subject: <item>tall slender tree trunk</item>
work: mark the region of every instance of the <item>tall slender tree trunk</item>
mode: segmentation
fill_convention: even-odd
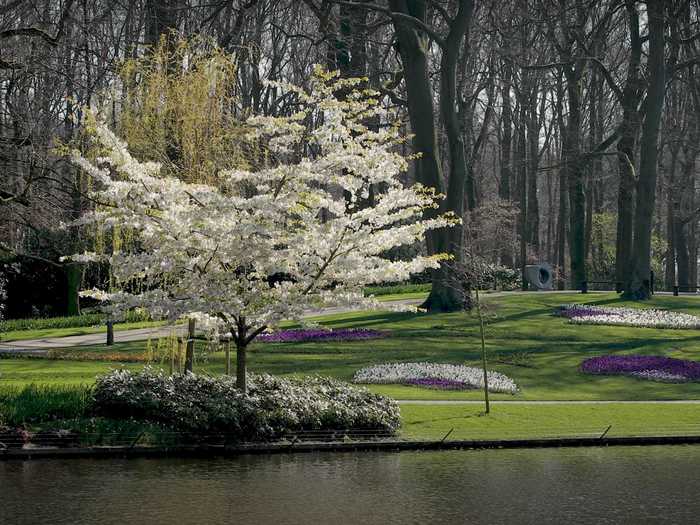
[[[528,175],[527,192],[527,224],[528,242],[535,254],[539,257],[540,251],[540,238],[539,234],[540,226],[540,212],[538,194],[539,140],[539,127],[537,115],[537,111],[536,88],[529,103],[529,108],[527,122],[527,141],[528,145],[527,160]]]
[[[635,161],[636,142],[641,122],[641,117],[638,107],[643,90],[641,85],[640,70],[642,46],[639,30],[639,17],[635,3],[630,0],[626,0],[626,6],[628,17],[628,27],[631,49],[625,84],[622,91],[622,116],[620,138],[617,144],[619,181],[617,206],[618,210],[616,231],[615,280],[619,282],[624,282],[631,263],[636,186]]]
[[[500,175],[498,191],[499,198],[507,202],[511,200],[511,192],[512,170],[511,158],[512,140],[512,121],[511,96],[512,64],[508,59],[503,62],[503,75],[501,89],[501,102],[502,106],[501,119],[500,154]],[[506,246],[502,251],[500,255],[501,264],[508,267],[513,267],[512,246]]]
[[[519,207],[520,211],[518,219],[519,241],[519,253],[518,260],[521,271],[521,275],[525,276],[525,267],[527,264],[527,246],[529,235],[528,229],[527,212],[528,201],[527,196],[527,177],[528,173],[527,164],[526,137],[526,124],[525,107],[521,102],[518,113],[518,122],[516,127],[517,141],[515,160],[517,185],[519,197]],[[528,284],[523,277],[522,282],[523,291],[527,289]]]
[[[657,178],[658,138],[661,115],[664,102],[665,80],[665,37],[664,33],[665,25],[664,15],[666,2],[662,0],[649,0],[647,4],[649,21],[649,56],[648,60],[649,82],[646,114],[642,129],[639,179],[637,189],[631,271],[627,276],[625,283],[625,296],[644,300],[650,296],[651,248],[652,223],[655,204],[655,197]]]
[[[560,166],[558,176],[559,197],[558,208],[556,249],[557,253],[556,261],[558,272],[557,288],[561,290],[566,287],[566,250],[568,211],[567,170]],[[563,157],[563,149],[564,137],[567,133],[564,121],[563,103],[564,95],[564,91],[561,77],[559,77],[557,84],[557,100],[556,105],[558,125],[560,132],[559,156]]]
[[[564,69],[567,82],[568,110],[568,115],[562,148],[563,165],[566,172],[566,178],[569,201],[569,229],[570,281],[572,289],[577,289],[586,278],[585,251],[585,176],[580,155],[581,106],[578,84],[580,80],[580,74],[571,66]]]

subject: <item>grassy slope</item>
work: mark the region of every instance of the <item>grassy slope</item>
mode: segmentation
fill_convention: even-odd
[[[654,435],[700,435],[700,404],[673,404],[669,405],[649,404],[624,405],[620,404],[591,405],[508,405],[498,404],[492,406],[491,414],[484,417],[482,405],[403,405],[401,409],[403,424],[401,434],[403,438],[439,440],[452,430],[448,439],[501,439],[587,436],[599,436],[610,426],[607,436]]]
[[[700,333],[692,330],[662,330],[616,327],[570,325],[565,320],[551,316],[552,309],[561,303],[579,301],[597,304],[626,305],[613,294],[539,294],[533,293],[488,298],[490,320],[487,333],[490,367],[513,377],[522,389],[517,399],[612,399],[616,400],[675,399],[700,399],[700,384],[668,384],[618,377],[584,376],[576,369],[584,357],[612,352],[656,354],[700,360]],[[250,370],[280,374],[321,374],[350,379],[355,370],[368,364],[391,361],[425,361],[478,364],[478,335],[475,318],[465,314],[416,315],[396,313],[375,312],[336,315],[322,318],[322,323],[329,327],[360,326],[391,330],[392,337],[380,340],[350,343],[263,344],[253,345],[249,358]],[[90,382],[95,375],[116,365],[104,362],[27,360],[0,360],[0,385],[19,385],[34,382],[69,383]],[[383,385],[371,387],[375,391],[406,399],[479,399],[479,392],[440,392],[403,386]],[[672,297],[664,296],[636,306],[666,308],[700,314],[700,300],[692,297]],[[223,354],[209,354],[208,362],[200,364],[199,369],[218,374],[223,370]],[[110,352],[143,352],[144,342],[116,344]],[[83,347],[81,351],[105,352],[105,347]],[[495,395],[496,399],[513,399],[506,395]],[[518,364],[505,364],[508,359]]]

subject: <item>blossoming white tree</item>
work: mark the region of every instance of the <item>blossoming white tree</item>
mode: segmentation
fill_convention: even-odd
[[[306,309],[336,305],[375,308],[380,304],[362,294],[366,284],[404,280],[414,273],[437,266],[441,256],[418,256],[406,261],[390,261],[381,256],[389,249],[420,240],[428,229],[450,226],[456,219],[446,216],[428,220],[422,218],[424,209],[436,206],[437,194],[420,186],[404,187],[398,177],[408,164],[395,148],[402,138],[371,92],[355,90],[358,80],[341,80],[319,69],[313,78],[311,94],[291,85],[277,85],[299,99],[300,111],[288,117],[254,117],[248,120],[255,143],[269,151],[275,161],[255,171],[237,170],[222,172],[216,186],[186,183],[160,174],[160,165],[140,162],[131,156],[126,145],[104,126],[97,126],[96,137],[109,153],[93,162],[76,153],[73,160],[96,180],[93,198],[101,205],[80,220],[104,228],[128,228],[138,236],[137,248],[105,254],[87,253],[70,257],[82,261],[108,260],[113,270],[115,283],[111,291],[92,290],[82,293],[105,301],[114,315],[133,307],[144,307],[154,318],[195,318],[213,334],[228,332],[237,347],[237,384],[246,389],[246,348],[257,335],[285,319],[299,319]],[[376,132],[364,123],[379,117],[387,125]],[[321,124],[310,129],[306,124],[312,117]]]

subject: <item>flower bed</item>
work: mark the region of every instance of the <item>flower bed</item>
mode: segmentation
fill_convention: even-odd
[[[371,329],[357,328],[349,328],[332,330],[326,329],[300,329],[282,330],[267,334],[262,334],[256,339],[265,342],[300,342],[323,341],[349,341],[375,339],[387,336],[387,333]]]
[[[362,368],[354,374],[353,382],[364,384],[405,384],[438,389],[462,390],[484,388],[483,369],[460,365],[428,363],[388,363]],[[515,394],[518,389],[514,381],[500,372],[488,371],[488,389],[492,392]]]
[[[583,361],[580,368],[583,373],[599,375],[626,375],[654,381],[679,383],[678,382],[700,381],[700,362],[657,356],[629,355],[609,355],[589,358]]]
[[[700,317],[684,313],[653,309],[640,309],[573,304],[559,306],[555,314],[569,319],[571,323],[578,324],[612,325],[638,327],[684,329],[700,329]]]
[[[168,376],[147,367],[137,373],[122,369],[98,378],[94,391],[94,410],[96,415],[114,419],[130,419],[164,425],[177,431],[198,434],[226,434],[233,441],[248,441],[274,439],[289,431],[307,430],[372,429],[390,432],[396,431],[401,423],[398,404],[392,399],[328,378],[287,379],[266,375],[249,375],[249,393],[244,394],[236,388],[235,379],[229,376],[213,377],[191,374]]]

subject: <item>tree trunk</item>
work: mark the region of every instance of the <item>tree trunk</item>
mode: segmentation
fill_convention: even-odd
[[[677,281],[676,277],[676,252],[674,239],[675,235],[675,229],[676,214],[674,208],[675,205],[672,193],[670,191],[667,203],[666,226],[666,241],[665,274],[664,278],[666,290],[672,290]]]
[[[501,115],[500,158],[500,174],[498,192],[500,199],[507,202],[511,200],[511,186],[512,174],[511,159],[512,137],[512,123],[511,94],[512,65],[509,60],[505,60],[503,64],[503,75],[501,93],[502,110]],[[500,255],[501,264],[508,267],[513,267],[512,246],[507,246],[502,251]]]
[[[186,348],[185,365],[185,372],[193,372],[194,359],[195,345],[195,329],[196,323],[195,319],[188,319],[188,328]]]
[[[408,109],[415,151],[422,155],[416,162],[417,180],[423,184],[442,192],[443,188],[437,137],[434,120],[433,96],[429,76],[429,40],[413,23],[394,18],[394,25],[404,72],[404,80],[406,85]],[[450,29],[442,55],[440,77],[440,109],[448,141],[448,150],[450,158],[450,172],[447,178],[446,198],[438,210],[427,211],[428,216],[449,211],[461,218],[463,214],[465,181],[467,176],[465,152],[457,113],[456,70],[458,54],[471,19],[472,1],[460,0],[458,13],[450,24]],[[431,293],[422,306],[430,311],[450,311],[464,307],[464,299],[458,286],[454,286],[452,272],[449,265],[443,263],[440,268],[433,272]],[[449,253],[459,261],[462,249],[462,227],[436,229],[428,233],[427,243],[429,254]],[[390,0],[389,4],[392,11],[413,17],[426,23],[426,5],[422,2],[403,0]]]
[[[630,298],[645,299],[650,297],[651,245],[652,222],[655,205],[658,151],[657,147],[661,114],[664,102],[665,80],[665,66],[664,62],[665,40],[664,32],[665,26],[664,16],[665,4],[664,0],[651,0],[647,3],[649,22],[649,56],[648,60],[649,80],[646,114],[642,130],[639,180],[637,190],[631,272],[629,273],[625,282],[625,296]]]
[[[557,288],[561,290],[566,287],[566,244],[567,234],[568,212],[567,170],[560,166],[558,183],[559,189],[559,196],[557,226],[557,243],[556,247],[557,255]],[[563,119],[563,103],[564,93],[561,78],[559,78],[557,84],[557,112],[558,126],[561,131],[560,148],[559,156],[562,156],[564,137],[566,133],[566,126]]]
[[[505,60],[503,66],[504,71],[503,75],[501,91],[501,100],[502,104],[501,121],[500,163],[499,198],[505,201],[511,200],[511,158],[512,136],[512,126],[511,91],[512,66],[509,60]]]
[[[527,177],[528,173],[527,166],[526,141],[526,126],[525,107],[521,103],[518,120],[518,125],[516,126],[517,140],[515,159],[520,212],[518,219],[519,243],[519,254],[518,261],[521,275],[525,276],[525,267],[527,264],[527,245],[528,237],[527,204]],[[528,285],[527,281],[523,277],[522,282],[522,289],[527,291]]]
[[[527,164],[528,170],[527,199],[527,224],[528,242],[538,258],[540,253],[539,220],[538,181],[539,131],[540,131],[537,119],[536,100],[531,100],[530,104],[528,120],[528,160]]]
[[[238,338],[236,340],[236,384],[238,389],[245,393],[247,392],[247,381],[246,377],[247,371],[247,365],[246,361],[247,353],[247,345]]]
[[[569,224],[570,279],[572,288],[577,289],[586,278],[585,257],[585,205],[584,172],[580,155],[581,108],[578,85],[581,75],[571,66],[565,69],[569,110],[562,148],[563,165],[565,169],[569,201]]]
[[[641,57],[642,45],[639,32],[639,18],[637,9],[633,2],[628,1],[626,5],[628,16],[628,24],[631,49],[625,84],[622,91],[621,105],[623,114],[621,124],[621,135],[617,144],[619,180],[618,197],[618,209],[616,233],[615,280],[619,282],[625,282],[626,273],[631,264],[635,196],[636,190],[635,157],[637,135],[639,131],[641,117],[638,107],[643,91],[639,72]]]
[[[79,293],[82,277],[82,267],[78,264],[69,264],[65,266],[66,281],[67,285],[67,306],[66,311],[68,316],[75,316],[80,315],[80,308]]]

